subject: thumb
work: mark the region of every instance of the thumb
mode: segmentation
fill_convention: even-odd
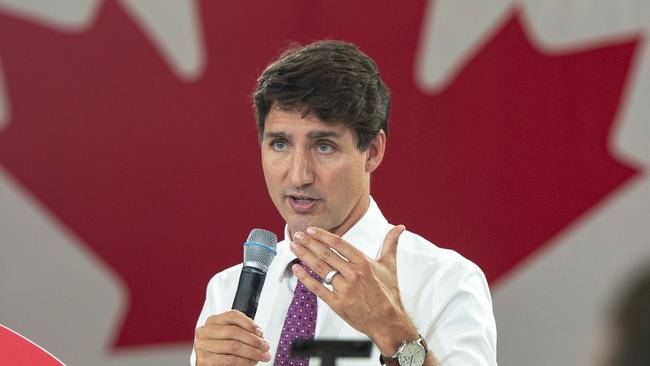
[[[383,243],[379,261],[385,263],[395,263],[397,251],[397,246],[399,237],[405,230],[405,225],[397,225],[390,230],[387,234],[385,239]]]

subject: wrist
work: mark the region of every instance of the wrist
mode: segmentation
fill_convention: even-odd
[[[383,356],[390,357],[395,354],[404,341],[413,341],[419,338],[419,334],[416,328],[410,323],[397,328],[392,328],[389,332],[375,337],[373,341]]]
[[[380,365],[393,366],[423,366],[427,363],[427,359],[431,360],[426,342],[422,336],[420,334],[416,340],[404,340],[395,354],[389,357],[380,354],[379,361]],[[429,363],[429,366],[433,366],[434,364]]]

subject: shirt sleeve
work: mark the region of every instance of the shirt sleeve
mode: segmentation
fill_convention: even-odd
[[[496,325],[493,314],[491,297],[486,279],[480,268],[471,262],[467,260],[450,264],[448,269],[444,271],[438,281],[433,281],[433,287],[424,300],[430,308],[434,307],[434,314],[438,314],[433,320],[423,335],[427,340],[432,352],[441,366],[467,366],[497,365],[496,354]]]

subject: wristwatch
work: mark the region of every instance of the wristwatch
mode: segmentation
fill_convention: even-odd
[[[426,343],[420,334],[418,339],[414,341],[403,341],[396,353],[389,357],[385,357],[380,354],[380,361],[381,365],[396,366],[422,366],[426,358],[428,348]]]

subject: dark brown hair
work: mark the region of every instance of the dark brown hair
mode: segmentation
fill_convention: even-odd
[[[299,110],[306,116],[311,113],[325,122],[340,122],[350,126],[356,131],[358,138],[357,148],[362,151],[366,150],[381,128],[388,134],[388,119],[390,108],[389,90],[381,79],[375,62],[351,43],[327,40],[315,42],[303,47],[292,47],[286,50],[266,68],[258,79],[253,98],[260,141],[263,137],[265,120],[272,107],[276,106],[284,110]]]

